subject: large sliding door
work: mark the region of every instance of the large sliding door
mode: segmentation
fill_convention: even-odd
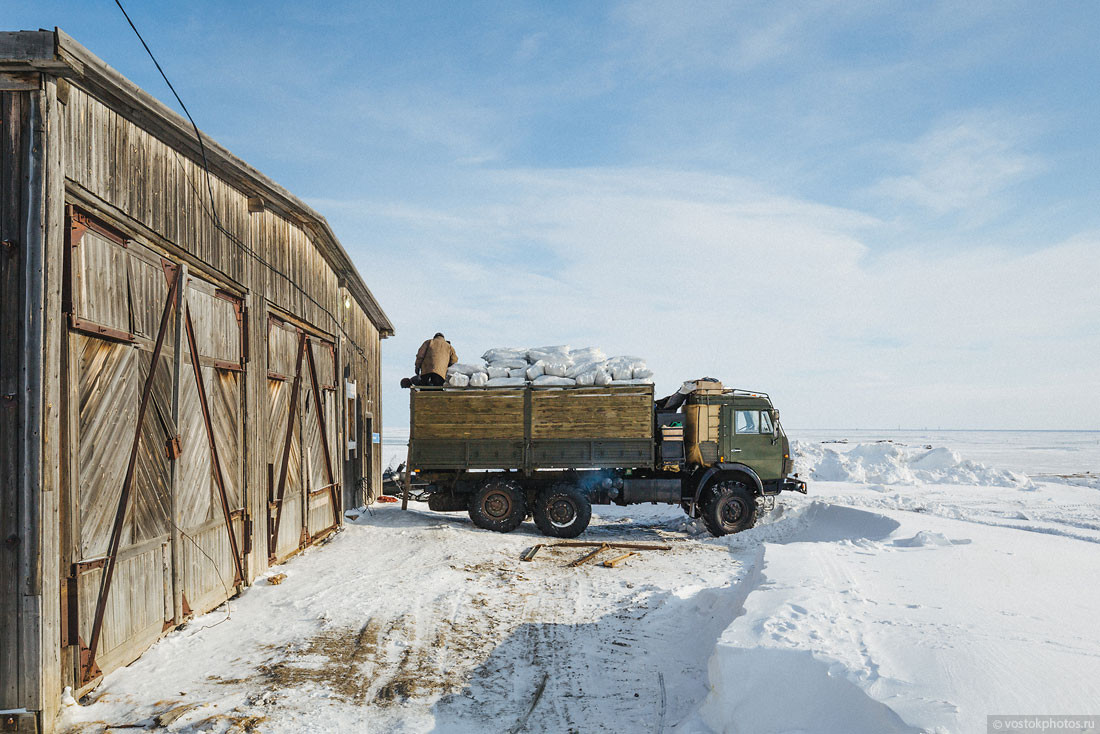
[[[273,562],[282,560],[339,526],[339,480],[336,467],[337,411],[335,381],[335,352],[333,343],[272,315],[268,322],[268,458],[269,508],[268,518],[269,558]]]
[[[80,688],[101,673],[128,663],[166,630],[190,613],[209,610],[231,595],[243,581],[245,507],[242,446],[242,382],[244,363],[240,301],[91,217],[73,209],[70,213],[66,295],[68,334],[65,341],[65,419],[70,461],[63,469],[66,500],[62,518],[65,560],[63,645],[73,646],[72,669],[66,676]]]

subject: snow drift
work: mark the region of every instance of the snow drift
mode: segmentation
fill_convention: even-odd
[[[964,459],[956,452],[947,448],[918,449],[889,442],[882,442],[845,445],[847,450],[839,450],[814,443],[794,441],[796,471],[815,480],[822,481],[896,485],[951,484],[1021,488],[1030,488],[1035,486],[1027,476],[1007,470],[992,468],[980,463]]]

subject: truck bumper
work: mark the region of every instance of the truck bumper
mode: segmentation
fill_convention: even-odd
[[[794,477],[786,477],[782,484],[781,490],[786,491],[796,491],[806,495],[807,491],[807,483]]]

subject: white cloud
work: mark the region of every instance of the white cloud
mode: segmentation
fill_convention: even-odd
[[[683,379],[704,374],[775,394],[792,425],[856,425],[1035,426],[1036,415],[1093,428],[1096,414],[1080,403],[1064,405],[1068,385],[1096,394],[1098,378],[1080,367],[1100,359],[1100,296],[1087,274],[1100,272],[1100,238],[1093,236],[1021,252],[993,246],[956,252],[913,248],[876,256],[861,239],[881,224],[861,213],[783,197],[740,179],[648,169],[617,170],[490,172],[477,175],[462,193],[427,216],[403,211],[389,252],[375,250],[359,264],[400,332],[385,348],[387,406],[402,406],[406,397],[394,387],[422,338],[442,328],[465,359],[491,346],[573,342],[648,357],[657,372],[659,390],[671,391]],[[401,279],[373,281],[370,272],[402,273]],[[324,211],[333,211],[335,202],[315,202]],[[375,220],[385,209],[374,206],[367,216]]]
[[[893,153],[912,172],[882,179],[872,189],[873,193],[906,205],[915,205],[937,215],[968,211],[978,220],[1003,206],[998,196],[1007,189],[1037,173],[1043,165],[1038,157],[1021,151],[1024,138],[1016,126],[990,114],[972,114],[942,123],[916,141],[896,146]]]

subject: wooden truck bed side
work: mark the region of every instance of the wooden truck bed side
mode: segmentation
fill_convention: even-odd
[[[604,387],[448,389],[413,389],[411,399],[409,467],[424,471],[544,469],[652,467],[654,459],[653,424],[653,388],[650,384]]]

